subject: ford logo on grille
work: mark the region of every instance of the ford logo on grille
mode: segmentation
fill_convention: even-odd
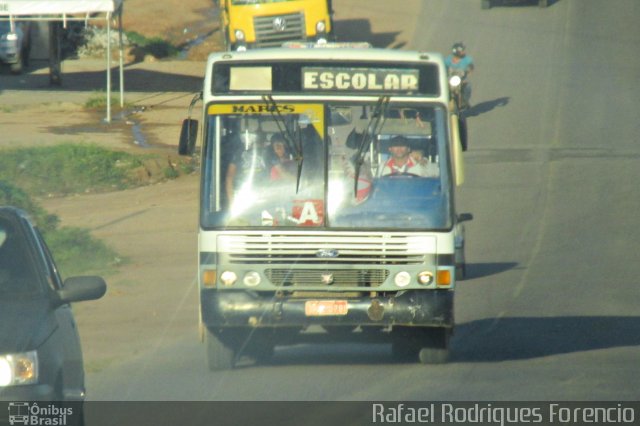
[[[316,257],[323,258],[335,258],[339,256],[339,254],[338,250],[330,249],[321,249],[316,252]]]
[[[273,27],[275,31],[281,32],[285,31],[287,23],[285,18],[281,17],[277,17],[273,19]]]

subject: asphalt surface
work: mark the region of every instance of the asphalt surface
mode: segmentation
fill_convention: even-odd
[[[209,373],[205,363],[205,347],[196,339],[195,326],[182,330],[169,326],[176,314],[168,311],[163,319],[171,332],[158,337],[157,343],[133,358],[88,375],[89,397],[94,400],[364,400],[640,400],[640,313],[636,278],[640,276],[639,181],[640,87],[640,60],[635,53],[640,43],[640,3],[635,0],[557,0],[544,10],[526,2],[512,2],[481,11],[480,0],[413,2],[404,19],[391,19],[382,12],[372,15],[379,0],[368,10],[375,40],[394,47],[447,52],[452,43],[463,39],[476,62],[469,125],[470,135],[466,182],[457,194],[459,211],[472,213],[475,219],[467,225],[467,255],[469,278],[459,285],[456,302],[456,327],[450,364],[433,366],[395,363],[386,345],[301,345],[277,349],[272,366],[245,365],[229,372]],[[183,298],[176,300],[176,312],[194,299],[195,284],[185,276]],[[407,26],[416,27],[408,41],[400,43],[392,36]],[[383,38],[375,30],[378,20],[385,28]],[[342,27],[343,36],[353,36],[346,25]]]

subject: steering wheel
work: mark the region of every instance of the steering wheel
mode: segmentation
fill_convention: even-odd
[[[411,178],[417,177],[421,177],[423,176],[414,173],[408,172],[404,172],[402,173],[394,173],[381,176],[381,177],[385,178],[394,177],[413,177]]]

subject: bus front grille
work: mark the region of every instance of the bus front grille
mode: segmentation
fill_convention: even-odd
[[[305,269],[304,265],[311,266],[318,270],[317,266],[324,265],[337,267],[341,265],[351,265],[361,269],[365,266],[372,266],[377,269],[384,265],[416,265],[433,262],[436,251],[436,238],[431,235],[413,235],[386,233],[348,233],[328,233],[306,234],[295,233],[253,234],[223,234],[218,237],[218,251],[221,261],[231,264],[264,265],[282,265],[282,269],[296,268]]]
[[[271,283],[276,286],[293,286],[297,287],[310,286],[321,286],[323,285],[335,287],[378,287],[382,285],[389,275],[389,271],[377,269],[368,270],[346,269],[325,270],[321,269],[266,269],[265,274]]]
[[[287,14],[271,16],[260,16],[254,17],[254,26],[256,37],[256,43],[257,47],[277,47],[287,41],[296,41],[305,39],[305,22],[303,13],[294,13],[292,14]]]

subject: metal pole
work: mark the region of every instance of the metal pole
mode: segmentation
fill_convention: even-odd
[[[120,107],[124,109],[124,76],[123,69],[124,65],[123,40],[122,14],[123,10],[123,3],[121,3],[119,10],[118,16],[119,36],[119,68],[120,90]]]
[[[107,15],[107,26],[106,24],[107,32],[107,68],[106,75],[107,83],[106,92],[107,112],[107,116],[105,120],[109,124],[111,121],[111,32],[110,30],[111,24],[110,20],[111,14],[110,11]]]

